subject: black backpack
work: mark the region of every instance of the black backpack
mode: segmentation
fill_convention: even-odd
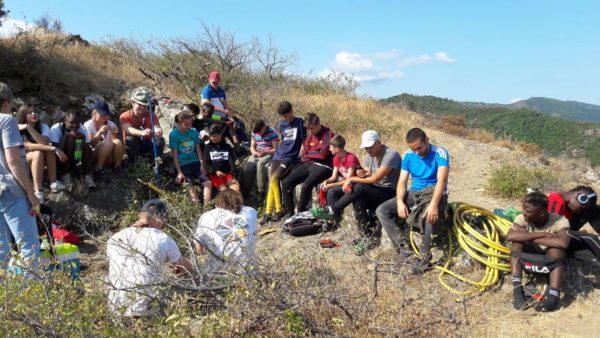
[[[318,219],[312,216],[310,210],[305,212],[301,212],[285,220],[282,226],[283,231],[288,233],[293,236],[297,237],[313,235],[321,232],[323,227],[324,221]]]

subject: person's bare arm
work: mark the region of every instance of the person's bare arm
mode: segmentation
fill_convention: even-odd
[[[514,225],[510,228],[505,240],[509,242],[525,242],[537,240],[537,239],[544,238],[552,234],[544,232],[529,232],[525,231],[522,227],[517,224],[512,224]]]
[[[37,197],[35,196],[32,182],[29,176],[28,170],[21,159],[20,151],[20,147],[10,147],[5,149],[5,155],[8,166],[12,174],[17,181],[22,187],[24,189],[31,204],[32,208],[29,212],[32,215],[36,215],[39,213],[39,209],[40,203]]]
[[[433,195],[431,200],[425,212],[425,216],[429,224],[436,224],[439,218],[439,204],[446,187],[448,181],[449,169],[448,167],[439,167],[437,174],[437,182],[435,186]]]
[[[550,234],[546,237],[540,238],[533,240],[533,243],[553,248],[563,249],[567,249],[569,245],[570,241],[570,237],[568,234],[568,229],[563,227],[558,234]]]
[[[368,184],[374,185],[375,184],[385,177],[391,172],[393,168],[388,166],[381,166],[376,172],[369,176],[363,178],[355,176],[353,177],[347,178],[349,179],[345,182],[355,183],[359,183]]]
[[[396,190],[398,216],[404,219],[408,218],[409,210],[404,201],[405,195],[406,197],[408,179],[409,177],[409,172],[405,170],[401,170]]]

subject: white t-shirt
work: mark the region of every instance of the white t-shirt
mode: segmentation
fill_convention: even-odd
[[[196,231],[195,240],[201,244],[209,250],[206,263],[206,269],[209,271],[214,271],[226,268],[229,266],[244,266],[251,262],[253,257],[256,244],[256,232],[257,214],[256,210],[250,207],[243,206],[239,214],[221,208],[217,208],[205,213],[200,217]],[[214,254],[220,258],[214,257]]]
[[[87,132],[86,135],[91,134],[94,136],[96,135],[97,131],[95,124],[95,120],[91,119],[87,121],[83,124],[83,125]],[[116,129],[117,129],[117,125],[112,121],[108,120],[107,125]],[[109,136],[111,136],[111,131],[106,131],[104,135],[104,139],[109,139]]]
[[[62,126],[62,121],[61,123],[57,123],[53,125],[50,129],[50,141],[53,143],[58,144],[62,138],[63,137]],[[90,142],[87,132],[87,130],[81,125],[78,131],[84,135],[85,140],[86,144]]]
[[[147,227],[129,227],[118,232],[109,239],[107,245],[107,254],[109,262],[108,280],[110,289],[108,297],[109,307],[114,311],[118,311],[123,307],[125,316],[143,316],[152,314],[157,311],[154,300],[162,294],[160,286],[155,285],[168,275],[170,269],[167,263],[175,263],[180,259],[181,254],[174,240],[159,229]]]

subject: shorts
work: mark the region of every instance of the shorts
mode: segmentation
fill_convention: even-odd
[[[231,173],[227,173],[226,172],[225,177],[221,178],[216,176],[217,175],[209,175],[209,178],[214,187],[217,188],[229,181],[234,180],[234,178]]]
[[[200,168],[200,162],[193,162],[185,165],[181,166],[181,170],[188,184],[193,184],[197,180],[201,184],[210,180],[206,175],[202,175]]]

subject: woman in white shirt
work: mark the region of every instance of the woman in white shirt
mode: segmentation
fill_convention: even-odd
[[[50,130],[48,126],[40,122],[38,114],[32,104],[23,104],[16,113],[16,118],[21,134],[23,138],[26,152],[27,162],[32,174],[35,194],[42,203],[44,202],[43,183],[43,178],[44,168],[46,167],[48,171],[48,178],[50,182],[50,187],[53,192],[57,192],[65,189],[65,185],[61,181],[57,180],[57,171],[56,156],[62,163],[67,160],[66,154],[60,149],[54,146],[50,142]]]
[[[243,205],[243,201],[240,194],[230,189],[226,189],[218,193],[214,200],[216,208],[203,214],[199,220],[194,239],[196,243],[196,251],[202,254],[207,254],[206,263],[206,271],[211,272],[232,268],[244,268],[252,263],[256,242],[256,233],[257,213],[255,209]]]
[[[114,164],[115,174],[116,172],[119,176],[122,172],[121,166],[125,148],[122,141],[118,136],[118,128],[116,124],[110,120],[112,114],[106,101],[97,101],[92,111],[92,115],[91,119],[84,123],[84,128],[87,130],[88,138],[93,149],[95,164],[96,162],[95,173],[98,176],[102,176],[104,168],[106,164]]]

